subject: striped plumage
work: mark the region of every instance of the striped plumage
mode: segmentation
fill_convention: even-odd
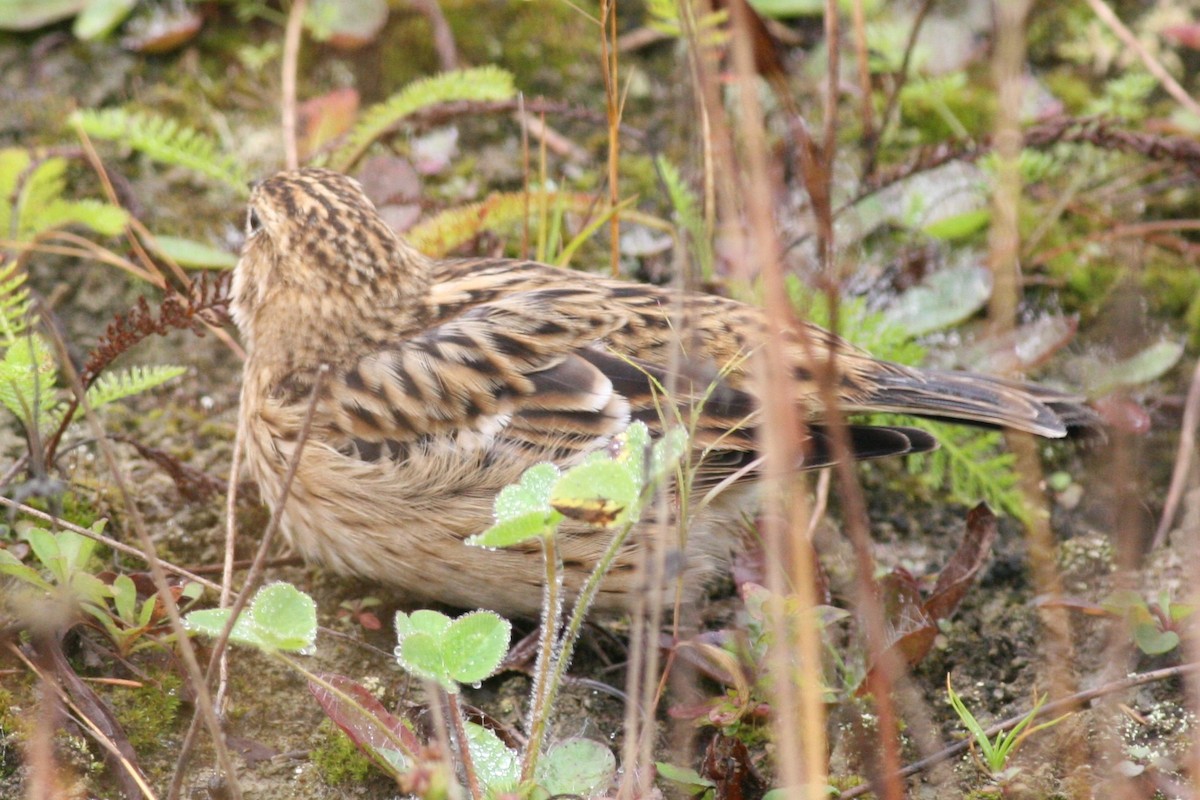
[[[240,414],[249,470],[270,503],[277,502],[321,365],[328,365],[292,488],[282,508],[283,529],[298,551],[335,569],[396,585],[416,598],[531,615],[541,603],[543,570],[537,548],[496,552],[467,547],[460,540],[489,526],[494,496],[532,464],[548,460],[567,467],[608,444],[635,419],[661,430],[663,386],[673,386],[672,401],[697,414],[695,454],[703,457],[700,485],[712,486],[739,469],[743,473],[687,521],[687,550],[674,559],[693,595],[734,552],[742,519],[753,510],[756,392],[746,357],[768,334],[763,314],[751,306],[717,296],[679,293],[524,261],[485,259],[432,262],[390,231],[355,181],[333,172],[308,169],[278,175],[256,186],[250,201],[247,241],[234,276],[234,315],[248,349]],[[1071,395],[967,373],[920,371],[876,360],[811,324],[805,334],[819,361],[836,349],[837,394],[845,412],[886,411],[957,419],[1059,437],[1088,414]],[[795,330],[785,331],[793,372],[788,389],[814,422],[806,468],[829,463],[816,396],[816,377]],[[639,529],[605,583],[598,605],[617,610],[644,588],[635,566],[647,537],[664,536],[677,543],[676,525]],[[852,426],[852,443],[859,458],[918,452],[937,446],[928,434],[911,428]],[[568,588],[580,585],[608,538],[579,525],[561,538]]]

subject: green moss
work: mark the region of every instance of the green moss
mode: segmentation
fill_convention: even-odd
[[[330,785],[342,785],[362,782],[370,774],[373,765],[370,759],[358,749],[348,736],[327,719],[317,728],[317,734],[322,741],[310,751],[310,760],[320,773],[323,779]]]
[[[135,689],[114,686],[108,693],[107,699],[135,751],[161,747],[168,736],[174,729],[181,703],[179,695],[181,680],[176,673],[163,670],[150,675],[156,682],[147,682]]]

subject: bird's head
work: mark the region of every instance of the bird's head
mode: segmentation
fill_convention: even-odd
[[[311,325],[353,329],[361,322],[366,331],[403,327],[405,316],[418,310],[428,289],[428,260],[397,236],[381,217],[356,180],[330,170],[309,168],[275,174],[253,188],[246,213],[246,240],[234,275],[232,312],[237,325],[252,343],[263,325],[305,313]]]

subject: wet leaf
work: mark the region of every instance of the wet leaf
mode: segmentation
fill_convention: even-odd
[[[461,683],[474,684],[490,676],[499,666],[507,652],[510,638],[511,624],[493,612],[479,611],[466,614],[454,621],[444,635],[443,640],[444,659],[451,678]]]
[[[885,314],[888,323],[902,326],[912,336],[919,336],[954,325],[970,317],[986,304],[992,292],[991,272],[983,266],[976,264],[964,264],[939,271],[926,278],[922,284],[903,293],[894,302]]]
[[[1096,358],[1083,364],[1084,382],[1088,395],[1095,397],[1105,395],[1119,388],[1136,386],[1158,379],[1177,364],[1185,350],[1179,342],[1164,340],[1148,346],[1132,357],[1109,363]]]
[[[103,38],[124,21],[137,4],[137,0],[89,0],[85,8],[76,18],[72,29],[75,36],[82,40]]]
[[[309,680],[308,688],[327,715],[350,739],[385,771],[394,777],[407,766],[408,759],[420,750],[421,742],[403,721],[393,715],[364,687],[347,677],[332,673],[318,673],[318,677],[330,686]],[[398,752],[396,739],[409,751],[405,754]]]
[[[612,461],[594,461],[571,469],[556,483],[551,498],[551,503],[555,510],[567,517],[599,527],[613,527],[626,521],[628,516],[625,512],[636,502],[640,488],[626,466]]]
[[[616,772],[616,760],[610,749],[599,742],[581,738],[572,738],[556,744],[537,764],[537,784],[551,795],[575,795],[583,797],[597,797],[611,784]]]
[[[314,646],[317,627],[315,604],[311,598],[290,584],[279,582],[261,588],[249,606],[236,621],[230,634],[231,641],[269,651],[276,650],[292,652],[306,652]],[[219,636],[230,615],[230,609],[207,609],[189,613],[185,618],[185,627],[192,631],[215,637]]]
[[[952,241],[967,238],[976,234],[983,230],[991,223],[991,208],[980,208],[941,218],[925,226],[922,231],[930,237],[947,241]]]
[[[0,30],[12,30],[19,31],[32,30],[76,15],[88,5],[88,0],[0,0]]]
[[[468,746],[477,776],[488,796],[495,796],[514,791],[520,778],[520,764],[516,753],[509,748],[494,732],[483,726],[468,721],[465,725]]]

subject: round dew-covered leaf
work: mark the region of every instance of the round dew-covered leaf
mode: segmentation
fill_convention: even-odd
[[[287,583],[278,582],[266,586],[258,592],[250,606],[249,613],[252,623],[258,630],[263,641],[268,647],[288,651],[302,651],[314,646],[317,627],[316,606],[311,597]]]
[[[509,486],[501,491],[494,502],[494,513],[497,523],[534,513],[551,514],[552,510],[550,503],[551,492],[560,475],[559,470],[553,464],[543,463],[527,469],[518,484]]]
[[[549,513],[538,511],[504,519],[481,533],[464,540],[467,545],[488,548],[502,548],[509,547],[531,539],[546,537],[554,533],[563,516],[552,509]]]
[[[448,674],[443,657],[442,640],[438,637],[429,633],[418,631],[407,635],[396,647],[395,654],[400,665],[408,672],[418,677],[438,682],[448,691],[457,691]]]
[[[616,760],[610,749],[601,743],[588,739],[574,738],[563,741],[550,750],[538,763],[537,784],[552,796],[563,795],[574,795],[582,797],[593,797],[602,793],[611,783],[616,772]]]
[[[551,505],[565,516],[599,527],[612,527],[624,523],[628,518],[627,510],[636,504],[640,490],[640,485],[632,474],[629,465],[607,460],[586,463],[570,470],[556,483],[551,498]]]
[[[493,797],[516,789],[520,776],[520,767],[517,754],[510,749],[490,730],[478,724],[467,722],[465,726],[469,750],[477,776],[487,794]]]
[[[497,668],[508,651],[511,624],[493,612],[479,611],[467,614],[454,621],[445,635],[443,653],[447,671],[452,678],[461,683],[474,684],[490,676]]]

